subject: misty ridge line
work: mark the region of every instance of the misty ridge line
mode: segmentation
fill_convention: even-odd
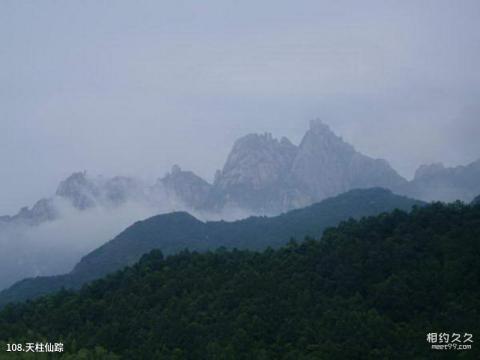
[[[92,178],[85,171],[74,173],[60,183],[53,197],[39,200],[32,208],[23,208],[17,215],[0,217],[0,240],[2,271],[0,275],[0,289],[20,279],[32,276],[67,273],[81,257],[102,244],[136,221],[160,214],[176,211],[185,211],[202,220],[235,220],[254,215],[277,215],[293,209],[302,208],[353,189],[386,188],[398,194],[425,201],[453,201],[457,199],[468,202],[480,193],[480,160],[464,167],[448,168],[438,164],[420,167],[412,181],[408,181],[398,174],[386,160],[370,158],[356,151],[354,147],[332,132],[328,126],[319,120],[313,120],[299,145],[294,145],[286,138],[276,139],[270,134],[248,134],[235,142],[221,170],[217,171],[212,184],[190,171],[186,171],[175,165],[170,172],[151,185],[132,177]]]
[[[423,207],[424,202],[393,194],[391,191],[379,188],[353,190],[301,209],[296,209],[280,215],[270,217],[262,216],[251,216],[245,219],[234,221],[202,221],[185,212],[175,212],[150,217],[145,220],[133,223],[112,239],[82,257],[70,272],[55,276],[40,276],[25,279],[0,292],[0,307],[7,302],[25,300],[57,290],[61,288],[77,288],[86,283],[137,262],[142,256],[154,249],[160,249],[164,255],[174,254],[185,249],[202,252],[219,248],[261,250],[268,247],[277,248],[287,243],[289,239],[303,239],[306,235],[320,238],[325,229],[348,219],[366,217],[395,210],[410,211],[414,206]]]
[[[37,353],[52,343],[61,347],[60,358],[148,359],[201,358],[274,359],[430,358],[446,352],[479,359],[480,305],[480,27],[480,1],[348,1],[288,2],[134,2],[0,2],[1,74],[0,142],[3,161],[0,212],[0,351],[18,352],[0,357],[21,357],[33,343]]]
[[[75,172],[60,183],[53,197],[41,199],[30,208],[25,206],[15,215],[0,216],[0,224],[13,221],[17,221],[30,225],[37,225],[41,222],[58,218],[70,203],[75,209],[84,210],[97,206],[109,209],[114,208],[126,202],[143,203],[149,207],[158,208],[159,212],[182,210],[188,211],[200,218],[211,219],[234,219],[251,214],[251,209],[247,205],[243,210],[241,204],[223,204],[222,209],[216,204],[208,203],[208,192],[218,192],[218,187],[225,187],[232,179],[223,179],[231,173],[233,180],[251,180],[254,189],[269,186],[266,171],[268,166],[278,166],[282,159],[275,158],[274,152],[290,151],[302,146],[310,132],[320,129],[328,135],[319,143],[335,142],[352,154],[358,154],[352,146],[333,133],[327,125],[318,119],[310,121],[310,129],[299,145],[294,145],[285,136],[278,140],[269,133],[261,134],[249,134],[236,141],[222,170],[216,171],[213,183],[208,182],[190,171],[185,171],[175,164],[169,173],[152,184],[147,184],[143,181],[133,177],[119,176],[105,178],[101,175],[94,177],[88,176],[87,171]],[[451,201],[456,199],[443,197],[439,193],[432,195],[427,191],[423,194],[409,188],[408,184],[442,173],[453,175],[478,164],[478,160],[465,166],[447,168],[441,163],[419,166],[413,179],[409,181],[402,177],[392,167],[391,172],[396,177],[394,186],[385,186],[399,193],[408,195],[415,194],[417,198],[428,201],[437,200]],[[314,197],[299,204],[289,204],[280,209],[259,209],[256,213],[273,215],[279,212],[301,207],[353,188],[353,186]],[[235,157],[242,156],[247,157],[266,150],[272,153],[251,159],[245,173],[239,173],[238,168],[242,165]],[[387,168],[391,168],[389,163],[382,159],[370,159],[384,164]],[[461,195],[458,199],[469,202],[472,198]],[[288,165],[281,168],[283,172],[289,172]],[[243,176],[248,177],[251,170],[250,179],[237,179]],[[252,160],[258,161],[255,167]],[[252,174],[255,170],[259,174]],[[247,152],[246,156],[241,152]]]

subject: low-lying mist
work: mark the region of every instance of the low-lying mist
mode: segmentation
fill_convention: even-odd
[[[83,210],[76,209],[67,201],[55,197],[54,205],[59,215],[57,219],[33,225],[19,223],[3,224],[0,228],[0,290],[7,287],[20,280],[29,277],[61,274],[69,272],[81,257],[113,238],[123,230],[135,222],[155,215],[175,211],[187,211],[201,220],[216,220],[220,219],[231,220],[238,219],[249,215],[244,211],[237,209],[231,209],[220,214],[204,213],[190,209],[180,203],[176,203],[166,202],[164,206],[152,205],[136,201],[129,201],[114,207],[97,206]]]

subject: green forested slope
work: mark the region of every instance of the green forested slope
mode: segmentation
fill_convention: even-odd
[[[0,306],[12,301],[17,301],[31,298],[58,290],[62,287],[69,288],[78,288],[83,284],[134,263],[144,254],[154,249],[159,249],[165,254],[172,254],[186,249],[203,251],[220,247],[260,250],[269,246],[276,247],[286,244],[291,237],[303,239],[306,234],[318,238],[327,227],[337,225],[340,221],[377,214],[395,209],[409,210],[415,205],[423,205],[419,201],[396,195],[386,189],[374,188],[375,189],[354,190],[302,209],[296,210],[274,217],[254,217],[232,222],[219,221],[203,223],[187,213],[176,213],[160,215],[135,223],[112,240],[84,257],[70,274],[47,277],[39,277],[21,281],[0,293]]]
[[[82,347],[93,350],[96,345],[125,359],[390,359],[479,358],[478,346],[474,342],[472,350],[455,353],[444,351],[433,352],[425,339],[428,332],[448,332],[480,334],[480,206],[472,207],[457,203],[449,205],[435,204],[408,213],[397,211],[358,221],[351,220],[326,231],[320,241],[307,240],[299,244],[292,242],[278,250],[267,249],[263,252],[219,250],[202,254],[187,251],[165,258],[158,250],[146,255],[135,265],[82,288],[78,293],[64,291],[26,304],[8,305],[0,314],[0,341],[34,341],[41,338],[64,341],[67,351],[75,353]]]

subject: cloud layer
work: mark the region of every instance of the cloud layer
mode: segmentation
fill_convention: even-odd
[[[136,175],[150,180],[162,175],[176,162],[209,180],[222,164],[233,141],[246,133],[270,131],[276,136],[287,136],[297,143],[312,118],[321,117],[347,140],[367,154],[388,159],[402,175],[410,177],[417,166],[426,162],[443,161],[450,165],[466,163],[480,156],[480,143],[474,135],[480,133],[478,100],[480,85],[479,2],[474,0],[450,1],[435,0],[417,1],[263,1],[143,2],[139,4],[128,1],[102,2],[95,1],[61,2],[47,0],[42,2],[3,1],[0,5],[0,145],[0,214],[16,212],[19,208],[53,192],[55,184],[74,171],[82,170],[107,175]]]

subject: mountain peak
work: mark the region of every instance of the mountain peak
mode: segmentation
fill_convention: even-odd
[[[237,140],[232,149],[223,168],[222,172],[223,180],[229,183],[251,185],[255,187],[260,187],[264,184],[277,181],[279,175],[281,176],[287,172],[296,152],[296,146],[285,138],[280,141],[272,136],[269,132],[261,135],[257,134],[249,134]]]
[[[316,150],[325,154],[325,155],[346,154],[348,153],[350,156],[356,152],[353,146],[346,142],[339,136],[332,131],[330,127],[326,123],[319,119],[310,120],[310,127],[304,136],[300,145],[300,148],[309,149],[318,149]]]
[[[469,202],[480,193],[480,161],[477,160],[469,164],[452,167],[447,167],[440,163],[436,163],[420,166],[415,173],[414,179],[407,186],[403,191],[406,194],[427,201],[443,201],[448,202],[458,200]]]
[[[354,147],[335,134],[323,121],[317,119],[310,122],[310,128],[303,138],[297,155],[293,164],[292,173],[298,184],[298,187],[307,191],[312,199],[317,201],[355,188],[379,187],[395,188],[406,181],[394,171],[386,161],[373,159],[356,151]]]
[[[314,130],[319,131],[317,130],[326,131],[332,132],[329,126],[319,118],[314,119],[310,120],[310,130]]]
[[[163,187],[172,200],[179,200],[183,203],[193,207],[194,208],[199,208],[205,205],[211,185],[191,171],[184,171],[178,165],[174,165],[170,173],[167,173],[163,178],[158,180],[157,184]]]
[[[283,207],[286,184],[291,166],[298,150],[297,146],[293,145],[286,137],[279,140],[268,133],[262,134],[249,134],[239,139],[235,142],[221,171],[216,174],[213,193],[211,199],[216,207],[235,206],[242,208],[252,209],[257,212],[264,213],[276,212]]]
[[[179,173],[183,170],[181,168],[178,164],[174,164],[172,167],[171,172],[172,176],[173,174],[177,174]]]
[[[72,174],[66,179],[61,182],[57,188],[56,195],[70,200],[75,207],[82,210],[94,206],[98,191],[97,187],[94,182],[87,178],[87,174],[85,170],[82,172],[76,172]]]
[[[416,171],[414,177],[416,179],[424,178],[425,177],[434,176],[434,175],[442,172],[446,169],[443,163],[439,162],[438,163],[434,163],[425,165],[421,165]]]

